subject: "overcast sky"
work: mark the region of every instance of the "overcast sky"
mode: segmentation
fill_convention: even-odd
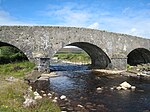
[[[124,33],[147,38],[150,38],[150,0],[0,0],[0,25],[51,25],[55,26],[59,25],[64,26],[71,26],[82,27],[91,28],[109,31],[113,32]]]

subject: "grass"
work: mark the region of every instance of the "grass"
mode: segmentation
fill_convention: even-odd
[[[19,62],[8,64],[0,65],[0,112],[60,112],[60,110],[58,106],[50,101],[48,98],[44,98],[38,101],[37,105],[27,108],[25,108],[23,107],[24,97],[23,97],[26,92],[29,85],[22,80],[24,76],[27,72],[31,71],[35,65],[34,64],[27,61],[23,61],[25,62]],[[11,76],[16,77],[18,80],[10,82],[9,82],[4,79]]]
[[[55,54],[54,58],[55,57],[59,57],[57,58],[59,59],[72,62],[77,62],[90,63],[91,61],[91,59],[87,53],[83,52],[79,53],[59,53]]]
[[[6,76],[4,77],[8,76],[19,77],[23,77],[24,75],[25,74],[30,71],[32,70],[35,65],[35,64],[32,63],[28,61],[25,61],[21,62],[17,62],[6,64],[0,65],[0,76]]]

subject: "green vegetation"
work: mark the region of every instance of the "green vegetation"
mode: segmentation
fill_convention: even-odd
[[[0,48],[0,64],[2,64],[6,63],[4,64],[9,63],[19,61],[27,60],[27,57],[18,49],[14,47],[10,46],[3,46],[1,47]]]
[[[29,85],[23,81],[23,77],[25,74],[33,69],[34,65],[33,63],[26,61],[22,62],[20,62],[12,63],[8,64],[0,65],[0,86],[0,112],[60,112],[60,110],[58,106],[50,101],[48,98],[44,98],[38,101],[37,105],[27,108],[25,108],[23,107],[24,97],[23,97],[26,92]],[[17,78],[17,80],[15,81],[10,81],[4,80],[12,76]]]
[[[72,62],[77,62],[90,63],[91,61],[91,59],[88,54],[84,52],[77,53],[71,52],[73,53],[58,53],[53,56],[58,58],[58,59]]]
[[[131,70],[133,67],[128,64],[127,65],[127,70]]]
[[[36,64],[30,63],[32,62],[27,61],[27,57],[18,49],[14,47],[8,46],[2,46],[4,47],[0,47],[0,112],[60,112],[60,110],[58,106],[50,101],[48,98],[44,98],[38,101],[36,105],[32,106],[27,108],[23,107],[24,97],[23,97],[26,93],[29,86],[27,83],[25,83],[23,79],[25,75],[26,74],[30,72],[31,72],[35,65]],[[12,81],[5,80],[7,79],[11,79],[12,77]]]
[[[5,77],[9,76],[18,77],[23,77],[24,75],[25,74],[30,71],[32,70],[35,65],[35,64],[28,61],[22,61],[24,62],[19,62],[6,64],[0,65],[0,76],[4,76]]]

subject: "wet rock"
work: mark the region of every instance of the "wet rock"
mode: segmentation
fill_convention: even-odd
[[[46,94],[49,96],[52,96],[52,94],[50,93]]]
[[[56,103],[58,101],[55,99],[53,99],[52,102]]]
[[[77,106],[81,108],[83,108],[83,106],[79,104]]]
[[[45,97],[48,95],[44,94],[42,95]]]
[[[119,85],[123,88],[127,88],[127,89],[131,88],[131,85],[127,82],[126,81],[122,83]]]
[[[98,110],[94,108],[92,108],[91,111],[94,112],[92,111],[96,112]]]
[[[114,90],[114,87],[109,88],[112,90]]]
[[[77,111],[81,110],[82,107],[75,107],[74,110]]]
[[[39,100],[42,99],[42,96],[39,95],[34,97],[35,100]]]
[[[73,107],[68,107],[67,110],[69,111],[73,111],[74,110]]]
[[[98,86],[97,91],[102,91],[104,89],[100,87],[99,88]]]
[[[135,86],[131,86],[131,90],[135,90],[137,88]]]
[[[63,95],[59,98],[62,100],[66,99],[66,97],[67,96]]]
[[[121,87],[119,86],[115,88],[118,90],[121,90]]]
[[[41,90],[41,93],[45,93],[45,91]]]
[[[28,88],[28,92],[32,92],[32,87],[31,86]]]
[[[129,88],[123,87],[121,87],[121,89],[126,90]]]
[[[131,89],[131,90],[135,90],[136,87],[131,85],[127,82],[126,81],[122,83],[117,87],[115,88],[118,90],[122,90],[120,89],[124,90]]]
[[[40,95],[36,90],[33,94],[36,96],[40,96]]]
[[[93,107],[92,105],[86,105],[86,108],[90,108],[89,109]]]
[[[57,97],[53,98],[56,100],[59,98]]]

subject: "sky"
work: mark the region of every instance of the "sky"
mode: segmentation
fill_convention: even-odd
[[[27,25],[56,26],[61,26],[82,27],[96,29],[109,31],[112,32],[123,33],[141,37],[148,38],[150,39],[150,0],[0,0],[0,25]]]

